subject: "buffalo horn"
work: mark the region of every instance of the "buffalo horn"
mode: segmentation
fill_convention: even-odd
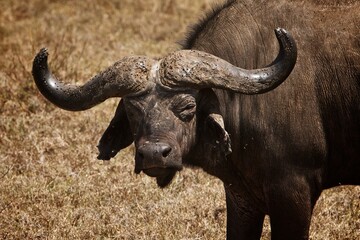
[[[150,71],[153,64],[152,60],[145,57],[131,57],[125,58],[117,62],[113,65],[92,78],[82,86],[66,85],[58,81],[48,68],[48,53],[46,49],[41,49],[34,59],[33,64],[32,73],[36,84],[42,94],[51,102],[61,108],[73,111],[79,111],[88,109],[112,97],[121,97],[129,94],[133,94],[145,90],[150,81],[147,81],[149,71]]]
[[[204,52],[191,50],[184,50],[178,51],[164,58],[161,64],[160,80],[163,85],[172,88],[183,87],[199,89],[206,88],[215,88],[228,90],[245,94],[257,94],[266,92],[275,88],[279,85],[289,76],[295,65],[297,57],[297,50],[295,41],[287,31],[280,28],[276,28],[275,33],[280,45],[279,54],[272,64],[267,67],[260,69],[248,70],[237,67],[222,59],[210,54]]]

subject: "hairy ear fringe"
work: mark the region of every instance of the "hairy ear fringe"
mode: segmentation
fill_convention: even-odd
[[[123,100],[121,100],[116,110],[116,112],[108,127],[105,131],[100,140],[98,146],[99,154],[97,158],[100,160],[109,160],[117,154],[121,149],[125,148],[130,145],[133,141],[133,136],[131,130],[129,121],[124,107]]]

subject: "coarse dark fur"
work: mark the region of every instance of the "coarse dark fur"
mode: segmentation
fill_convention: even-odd
[[[225,122],[225,127],[231,136],[233,152],[229,159],[237,170],[238,180],[225,181],[228,210],[228,239],[259,239],[264,214],[270,214],[273,239],[307,239],[312,209],[323,189],[343,184],[360,184],[360,5],[359,1],[264,1],[230,0],[212,12],[197,25],[193,29],[183,44],[184,48],[201,50],[215,55],[243,68],[250,69],[264,66],[275,53],[276,47],[272,43],[270,31],[279,25],[292,33],[298,45],[299,57],[294,71],[285,83],[278,88],[266,94],[250,96],[234,94],[216,90]]]

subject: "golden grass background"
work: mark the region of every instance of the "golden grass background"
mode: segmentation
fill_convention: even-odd
[[[184,169],[167,189],[159,189],[153,179],[142,174],[138,176],[134,174],[133,146],[124,150],[108,163],[96,160],[97,153],[96,144],[113,115],[118,100],[114,99],[85,112],[68,112],[58,109],[44,100],[35,87],[31,76],[32,58],[41,47],[48,47],[50,55],[50,65],[54,73],[63,81],[81,83],[121,57],[135,55],[161,56],[180,47],[175,43],[182,39],[188,25],[195,22],[212,4],[213,0],[85,0],[81,1],[59,0],[38,0],[20,1],[0,0],[0,202],[0,239],[225,239],[226,223],[225,201],[221,182],[197,169]],[[348,187],[326,190],[317,204],[312,221],[311,239],[360,239],[360,187]],[[266,219],[262,239],[269,239],[269,225]]]

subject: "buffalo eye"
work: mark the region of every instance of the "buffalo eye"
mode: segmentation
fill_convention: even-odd
[[[172,110],[177,117],[181,120],[185,122],[192,120],[196,112],[196,103],[194,99],[192,98],[188,99],[181,99],[181,101],[177,101],[172,107]]]

